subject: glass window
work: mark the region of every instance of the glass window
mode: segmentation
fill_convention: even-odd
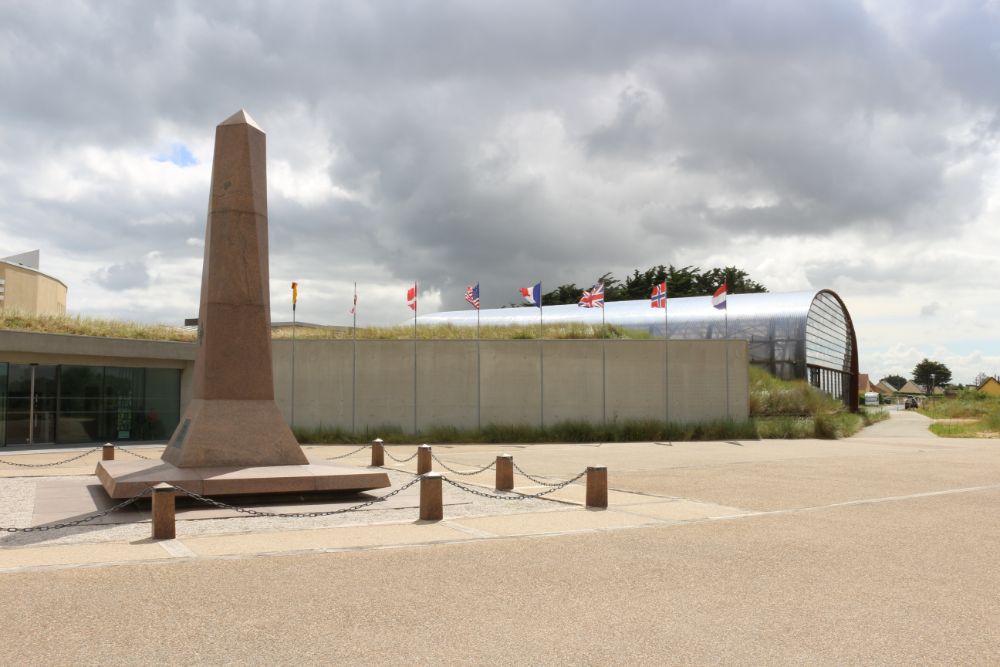
[[[143,397],[145,368],[136,368],[106,367],[104,377],[104,405],[103,432],[108,440],[122,441],[142,439],[143,423]]]
[[[5,362],[0,362],[0,446],[6,445],[6,424],[7,386],[8,364]]]
[[[101,367],[81,366],[62,366],[60,376],[60,390],[57,441],[64,444],[91,442],[105,439],[105,434],[102,430],[103,410],[103,402],[102,398],[105,369]]]
[[[168,440],[178,424],[180,416],[180,393],[181,371],[177,369],[160,369],[148,368],[145,377],[145,400],[143,418],[143,440]]]
[[[10,364],[8,368],[8,380],[6,426],[6,445],[21,445],[30,443],[45,444],[54,442],[57,376],[57,366],[51,366],[20,364]],[[32,394],[32,376],[34,376],[34,394]],[[29,423],[33,414],[33,426]]]

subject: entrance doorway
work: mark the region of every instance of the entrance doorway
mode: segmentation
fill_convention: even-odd
[[[17,364],[11,363],[8,369],[6,424],[6,445],[50,444],[55,442],[56,407],[57,401],[57,365]]]

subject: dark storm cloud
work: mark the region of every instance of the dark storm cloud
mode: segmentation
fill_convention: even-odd
[[[125,268],[155,250],[162,261],[194,261],[202,252],[186,240],[202,236],[208,185],[173,172],[162,172],[171,183],[136,177],[144,162],[107,170],[124,155],[144,156],[151,166],[177,146],[210,146],[214,125],[242,106],[269,132],[272,274],[338,283],[411,281],[442,291],[445,307],[461,307],[464,282],[482,281],[485,305],[507,303],[517,287],[536,280],[583,283],[610,269],[619,273],[660,263],[701,264],[721,237],[822,237],[834,229],[913,229],[965,224],[981,212],[987,190],[973,162],[993,155],[997,145],[998,12],[980,3],[904,4],[870,12],[863,3],[739,2],[595,3],[555,2],[11,3],[0,6],[0,69],[5,95],[0,108],[0,174],[20,173],[24,178],[0,181],[0,231],[19,238],[45,237],[46,250],[92,258],[98,283],[112,289],[129,281]],[[334,195],[305,182],[319,175],[344,192]],[[39,194],[36,183],[71,193],[64,196]],[[66,180],[108,184],[71,190]],[[277,164],[291,165],[284,183],[275,176]],[[96,149],[98,168],[81,156]],[[70,179],[50,161],[68,167]]]

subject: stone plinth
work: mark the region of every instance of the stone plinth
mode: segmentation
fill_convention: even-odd
[[[313,459],[302,465],[255,466],[224,466],[180,468],[161,461],[100,461],[97,467],[96,474],[111,498],[121,499],[133,497],[147,488],[163,482],[206,496],[271,494],[277,493],[354,492],[390,487],[387,473],[381,470],[338,465],[319,459]]]

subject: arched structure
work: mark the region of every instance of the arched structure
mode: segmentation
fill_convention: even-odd
[[[647,331],[653,336],[663,337],[666,320],[670,339],[710,339],[727,337],[748,340],[750,362],[764,368],[781,379],[804,379],[854,409],[857,405],[858,369],[857,341],[851,317],[842,299],[832,290],[775,293],[730,294],[727,301],[728,312],[712,308],[710,297],[669,298],[667,310],[651,308],[649,300],[608,302],[604,314],[607,323]],[[574,322],[601,325],[600,309],[586,309],[573,305],[545,306],[543,314],[536,308],[512,308],[481,310],[479,319],[484,326],[539,325],[541,315],[545,325]],[[470,309],[418,316],[419,324],[448,323],[461,326],[476,326],[476,312]]]

